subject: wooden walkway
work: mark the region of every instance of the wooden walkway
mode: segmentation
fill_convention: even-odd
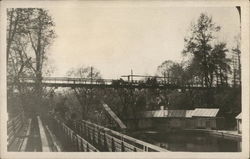
[[[56,140],[54,134],[52,134],[47,125],[43,122],[39,116],[37,116],[31,119],[32,118],[26,119],[28,118],[24,117],[24,112],[20,113],[15,117],[7,122],[8,127],[7,132],[8,151],[13,152],[48,152],[61,151],[61,149]]]
[[[44,119],[39,116],[35,116],[35,117],[24,122],[26,120],[21,120],[22,115],[18,115],[18,116],[9,121],[8,122],[8,151],[17,152],[17,151],[34,152],[53,152],[57,151],[76,152],[99,152],[97,151],[106,152],[167,152],[168,150],[162,148],[131,137],[121,133],[84,120],[74,122],[68,125],[60,120],[55,116],[49,115],[48,119]]]

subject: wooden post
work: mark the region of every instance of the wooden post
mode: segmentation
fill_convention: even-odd
[[[137,152],[136,147],[134,147],[134,152]]]
[[[89,152],[89,146],[87,142],[87,150],[85,151]]]
[[[81,137],[82,135],[82,125],[83,124],[79,123],[79,133]]]
[[[79,142],[78,139],[79,139],[77,135],[75,136],[76,138],[76,149],[78,153],[80,150]]]
[[[15,124],[14,120],[12,120],[13,133],[14,138],[16,135],[16,131]]]
[[[86,123],[84,123],[84,128],[85,134],[84,134],[87,140],[88,138],[88,129]]]
[[[80,139],[80,151],[83,152],[84,152],[84,148],[83,141],[84,140]]]
[[[124,152],[125,152],[124,142],[122,140],[121,145],[121,151]]]
[[[109,150],[106,137],[106,132],[104,130],[104,151],[109,151]]]
[[[94,145],[96,141],[95,140],[95,129],[93,129],[92,132],[92,144]]]
[[[91,131],[88,127],[88,138],[91,143],[92,139],[91,132],[89,131]]]
[[[112,136],[111,142],[112,152],[115,152],[115,147],[114,138]]]
[[[102,147],[101,138],[101,134],[99,129],[98,132],[98,147],[101,148]]]

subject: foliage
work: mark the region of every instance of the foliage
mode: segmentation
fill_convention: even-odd
[[[7,10],[7,48],[6,52],[7,56],[7,76],[9,84],[8,85],[8,95],[12,96],[14,91],[17,89],[20,95],[20,98],[24,98],[25,92],[30,91],[34,91],[31,99],[33,99],[34,110],[38,110],[37,107],[42,103],[41,99],[43,94],[41,83],[43,71],[43,67],[47,59],[47,55],[49,47],[52,43],[55,37],[54,27],[55,25],[52,18],[49,14],[47,10],[39,8],[11,8]],[[35,77],[36,85],[34,90],[27,88],[21,87],[20,82],[20,77],[24,76],[28,76]],[[24,99],[20,100],[24,102]]]
[[[214,34],[220,30],[220,27],[215,24],[212,20],[212,17],[207,16],[206,14],[202,13],[197,21],[197,23],[192,24],[191,27],[190,34],[184,39],[185,45],[183,52],[184,55],[189,54],[191,54],[193,58],[190,64],[192,66],[188,67],[193,70],[189,72],[194,72],[194,75],[198,76],[205,85],[207,87],[211,86],[212,82],[212,78],[211,73],[212,75],[214,66],[210,64],[211,53],[213,49],[212,45],[216,37]]]

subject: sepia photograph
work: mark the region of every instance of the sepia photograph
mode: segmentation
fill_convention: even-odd
[[[183,3],[171,3],[167,1],[116,1],[75,1],[71,3],[67,1],[41,1],[17,3],[6,1],[1,9],[1,26],[4,25],[1,36],[1,46],[5,70],[1,72],[1,83],[4,78],[5,87],[1,86],[1,100],[6,101],[1,110],[5,124],[1,125],[6,131],[5,141],[1,141],[1,146],[6,148],[6,154],[15,152],[17,159],[19,152],[64,152],[77,154],[81,152],[95,154],[99,152],[148,152],[164,152],[160,156],[164,158],[165,154],[172,153],[176,154],[184,152],[195,154],[199,153],[212,154],[219,153],[223,154],[244,155],[244,144],[249,143],[247,126],[249,118],[248,91],[249,49],[244,49],[242,36],[245,29],[246,17],[241,15],[248,13],[242,5],[248,3],[218,3],[211,3],[187,5]]]

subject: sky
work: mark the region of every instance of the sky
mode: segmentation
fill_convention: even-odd
[[[49,13],[53,18],[56,25],[55,30],[57,36],[49,51],[49,61],[56,70],[51,76],[65,76],[66,72],[72,68],[83,66],[93,66],[101,72],[103,78],[120,78],[120,76],[130,74],[131,68],[135,74],[150,75],[154,75],[158,66],[166,60],[172,60],[178,62],[184,60],[181,53],[184,48],[184,38],[187,34],[190,28],[191,22],[195,22],[201,13],[206,13],[213,17],[214,22],[222,27],[221,31],[219,35],[219,39],[227,43],[230,49],[234,43],[234,37],[239,33],[240,29],[239,15],[235,7],[224,8],[218,7],[209,8],[185,7],[134,6],[96,6],[61,7],[59,8],[55,7],[49,8]]]

